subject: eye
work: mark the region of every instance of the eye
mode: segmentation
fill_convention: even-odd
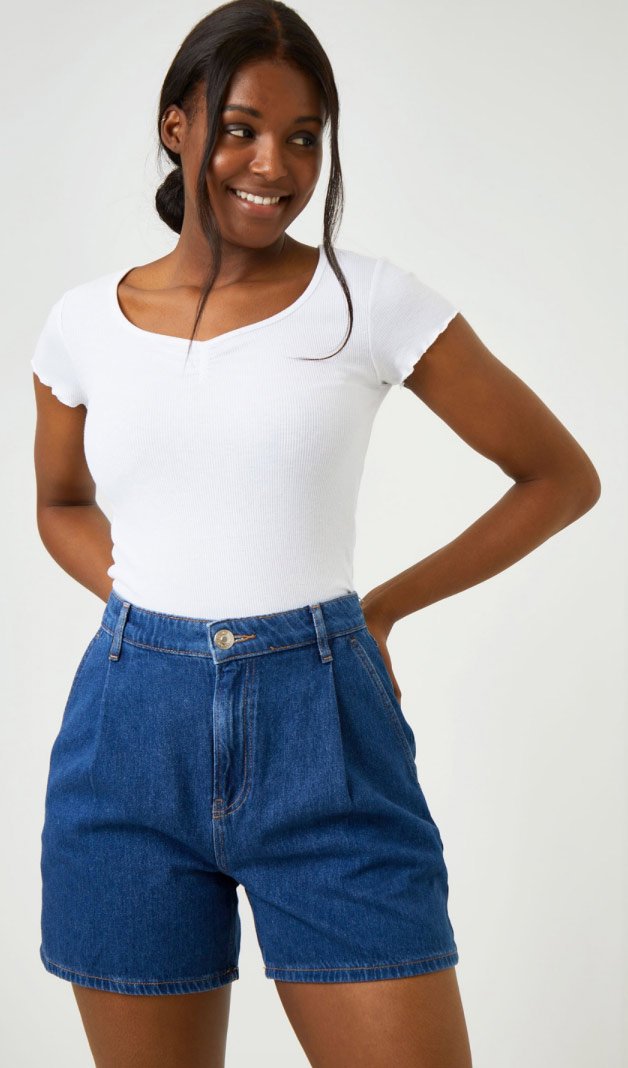
[[[224,127],[224,131],[227,133],[231,133],[239,136],[238,131],[242,131],[242,130],[250,132],[249,127],[240,126],[242,127]]]
[[[317,139],[307,134],[301,134],[296,136],[301,139],[305,138],[307,143],[304,147],[312,147],[317,144]]]
[[[224,132],[232,134],[242,139],[247,139],[246,135],[254,133],[248,126],[224,126]],[[300,140],[305,140],[305,145],[300,146],[308,148],[313,147],[317,144],[317,138],[310,134],[304,133],[294,136]],[[243,131],[245,136],[241,136]]]

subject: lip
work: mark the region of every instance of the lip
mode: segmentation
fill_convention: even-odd
[[[291,199],[291,195],[282,195],[286,198],[281,200],[276,204],[269,204],[267,205],[254,203],[237,196],[231,187],[227,187],[228,192],[239,207],[250,215],[264,217],[271,217],[281,212]],[[274,195],[269,193],[253,195],[268,196]]]

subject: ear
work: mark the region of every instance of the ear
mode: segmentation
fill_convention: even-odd
[[[164,146],[173,152],[180,155],[186,139],[189,127],[188,121],[184,111],[174,104],[167,108],[162,117],[160,125],[160,129],[161,139]]]

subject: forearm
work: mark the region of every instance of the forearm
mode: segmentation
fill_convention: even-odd
[[[97,504],[93,503],[83,504],[44,505],[37,509],[37,525],[43,543],[50,554],[61,567],[77,581],[106,602],[111,591],[112,579],[106,574],[113,561],[110,522]]]
[[[362,599],[362,607],[376,616],[384,633],[388,633],[396,621],[431,604],[476,585],[506,569],[590,509],[598,497],[590,490],[578,491],[550,478],[539,478],[517,482],[486,512],[452,541],[409,568],[372,590]]]

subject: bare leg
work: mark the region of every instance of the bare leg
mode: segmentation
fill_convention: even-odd
[[[471,1053],[455,967],[408,978],[347,983],[307,983],[275,981],[278,993],[291,1024],[313,1068],[389,1068],[394,1064],[396,1068],[472,1068]]]
[[[224,1068],[224,1064],[231,991],[231,983],[209,991],[175,995],[129,995],[97,990],[72,983],[73,988],[96,1068],[219,1068]]]

